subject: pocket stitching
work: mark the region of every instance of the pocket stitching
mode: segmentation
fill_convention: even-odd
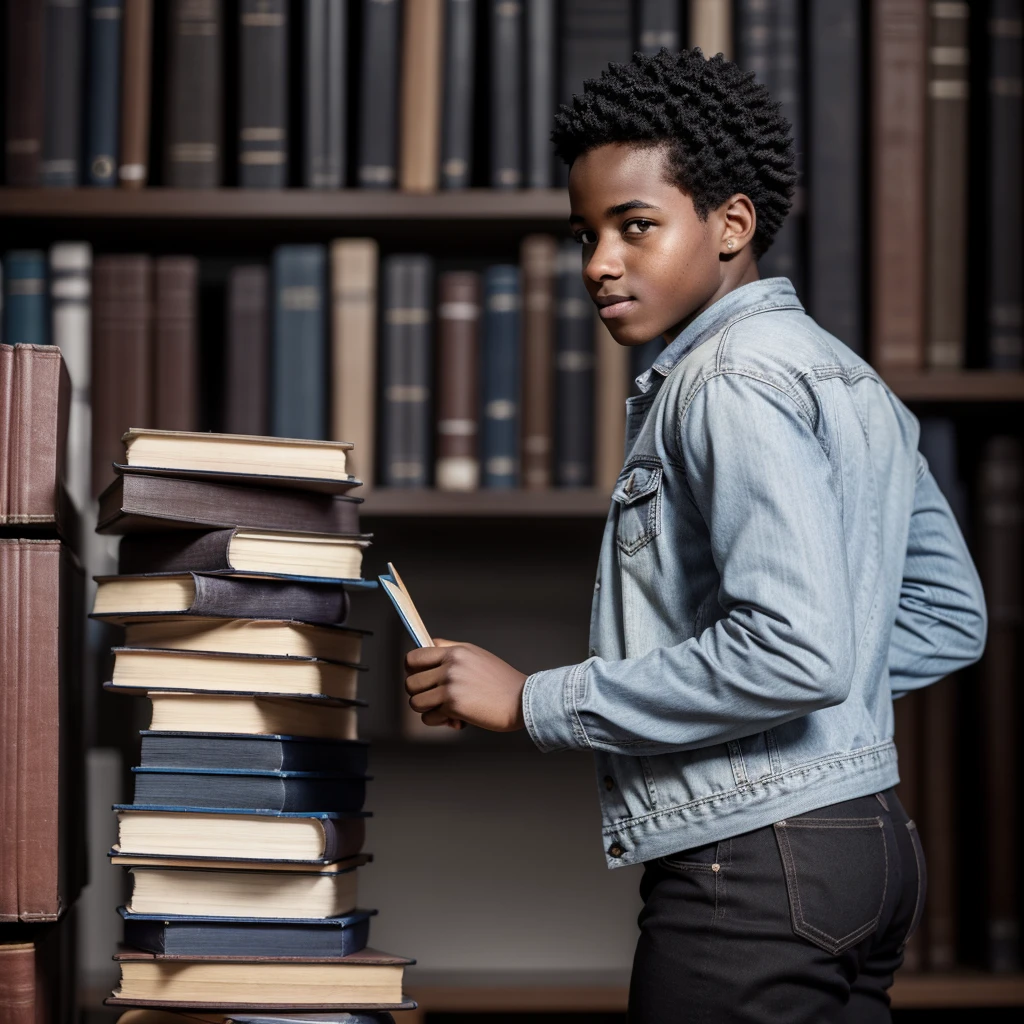
[[[664,477],[663,468],[660,464],[648,466],[644,463],[637,463],[630,466],[643,465],[652,470],[651,481],[645,492],[639,492],[628,502],[618,498],[618,485],[612,498],[619,504],[619,520],[616,531],[616,541],[620,549],[627,555],[632,555],[651,542],[660,532],[659,526],[661,497]],[[626,542],[620,537],[618,527],[621,523],[622,515],[627,509],[634,508],[642,498],[646,500],[648,505],[646,516],[646,523],[639,537],[634,541]]]
[[[920,836],[914,820],[907,820],[906,827],[911,836],[911,843],[914,853],[917,870],[917,880],[915,904],[909,929],[897,951],[901,954],[919,927],[922,908],[921,892],[923,875],[922,866],[922,855],[919,851]],[[914,835],[918,836],[918,842],[914,842]]]

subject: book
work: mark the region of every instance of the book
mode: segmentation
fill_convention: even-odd
[[[77,928],[81,923],[76,907],[71,907],[58,924],[44,927],[17,925],[6,931],[0,942],[0,1020],[5,1024],[74,1024],[78,1016],[77,993]]]
[[[307,578],[342,579],[359,579],[361,572],[363,551],[369,544],[368,540],[356,537],[340,537],[334,534],[278,533],[237,528],[199,533],[180,531],[163,534],[142,534],[126,536],[120,546],[118,569],[119,574],[230,570],[262,574],[295,575]]]
[[[232,734],[157,732],[146,730],[141,733],[141,768],[236,769],[272,771],[334,772],[343,776],[360,777],[367,773],[367,743],[359,741],[328,741],[278,735],[256,736],[241,736]]]
[[[198,427],[199,342],[198,335],[198,260],[188,256],[156,257],[154,265],[153,370],[153,425],[164,430],[193,431]]]
[[[294,1013],[278,1016],[268,1015],[255,1010],[251,1013],[243,1011],[225,1011],[224,1021],[234,1021],[238,1024],[395,1024],[391,1014],[382,1011],[319,1013],[306,1014]],[[117,1024],[188,1024],[189,1020],[209,1021],[209,1014],[198,1015],[155,1009],[135,1009],[125,1011],[118,1019]],[[219,1016],[214,1024],[220,1024]]]
[[[473,105],[476,56],[476,0],[445,0],[444,21],[443,69],[440,168],[440,186],[447,189],[466,188],[471,184],[473,173]]]
[[[227,433],[249,435],[266,435],[269,431],[269,362],[270,358],[268,292],[268,269],[261,265],[233,266],[228,279],[227,320],[224,379],[224,428]]]
[[[404,7],[401,97],[401,166],[399,184],[403,191],[424,193],[435,192],[438,186],[441,118],[442,58],[444,0],[419,0]]]
[[[113,187],[117,181],[120,99],[120,83],[122,56],[122,28],[124,0],[88,0],[85,142],[85,184],[96,187]]]
[[[242,813],[139,810],[130,806],[118,806],[118,842],[115,852],[122,857],[137,855],[196,857],[215,857],[243,860],[264,858],[285,861],[343,860],[360,852],[365,840],[365,821],[363,816],[342,816],[325,813],[307,814]],[[267,872],[274,869],[273,862],[253,866],[253,870]]]
[[[693,47],[700,47],[707,59],[720,53],[727,59],[731,59],[733,51],[732,4],[725,0],[689,0],[688,46]]]
[[[321,811],[348,812],[360,811],[365,801],[366,779],[345,776],[336,772],[278,771],[232,768],[221,769],[136,767],[132,769],[135,783],[134,804],[142,806],[190,807],[208,809],[256,809],[286,812]]]
[[[871,151],[872,155],[871,262],[873,363],[881,370],[922,368],[925,361],[926,180],[925,162],[927,6],[919,0],[874,0],[871,7],[872,63]]]
[[[557,8],[556,0],[529,0],[525,10],[526,63],[525,76],[525,184],[531,188],[551,188],[554,184],[554,162],[550,133],[555,111],[557,39],[556,30]]]
[[[6,6],[5,139],[5,184],[14,187],[32,187],[40,184],[40,164],[43,146],[44,116],[44,22],[46,8],[37,0],[9,0]]]
[[[272,489],[127,471],[123,469],[99,498],[98,532],[116,534],[142,530],[232,528],[238,522],[252,523],[255,529],[347,534],[358,533],[358,499],[310,491]]]
[[[252,577],[235,578],[201,573],[184,573],[150,576],[96,576],[97,586],[92,615],[99,620],[123,625],[138,617],[171,616],[235,619],[244,618],[277,620],[293,615],[300,616],[303,622],[332,625],[343,622],[348,613],[348,601],[345,591],[335,584],[290,581]]]
[[[362,0],[362,61],[360,73],[357,173],[358,186],[368,188],[394,188],[397,178],[398,102],[399,58],[401,5],[394,1]]]
[[[83,0],[48,0],[45,6],[44,31],[44,94],[43,143],[40,167],[41,185],[55,187],[73,187],[79,184],[81,143],[81,122],[80,109],[83,86],[84,20]]]
[[[520,338],[520,287],[518,266],[496,265],[488,268],[483,280],[484,302],[483,342],[481,355],[482,405],[482,429],[480,449],[484,488],[516,488],[520,475],[520,371],[521,361]]]
[[[344,186],[346,157],[345,146],[347,135],[347,0],[304,0],[303,34],[305,65],[303,69],[304,158],[303,165],[303,182],[306,188],[336,189]]]
[[[638,49],[647,56],[654,56],[663,48],[675,52],[681,49],[681,39],[679,17],[679,4],[673,0],[640,0],[638,16]]]
[[[114,661],[111,683],[114,688],[169,692],[221,692],[254,695],[314,695],[350,701],[355,700],[357,676],[364,668],[304,657],[197,651],[146,649],[118,647],[113,649]]]
[[[268,857],[243,859],[234,859],[229,857],[203,856],[199,857],[161,854],[121,854],[115,845],[107,854],[109,865],[123,867],[163,867],[184,870],[198,869],[228,871],[295,871],[302,872],[339,873],[370,863],[373,859],[372,854],[360,853],[333,860],[318,859],[288,860]],[[220,813],[216,810],[198,809],[186,812],[175,810],[174,814],[193,813],[199,816]],[[273,814],[277,812],[261,811],[250,812],[239,810],[228,813],[237,814]],[[365,815],[336,816],[347,821],[361,820]]]
[[[505,0],[490,0],[491,35],[489,60],[490,66],[490,183],[492,188],[501,189],[522,187],[523,179],[523,5],[516,2],[510,3]]]
[[[3,340],[6,345],[19,345],[23,344],[42,346],[49,344],[49,313],[47,301],[46,256],[42,250],[11,250],[5,254],[3,311],[4,315]]]
[[[580,248],[574,240],[561,244],[557,260],[556,342],[555,367],[555,480],[558,487],[589,487],[593,480],[594,366],[594,345],[593,304],[581,279]]]
[[[222,50],[222,0],[174,0],[170,5],[170,19],[167,35],[167,63],[166,116],[163,181],[166,186],[184,188],[215,188],[222,183]]]
[[[410,1008],[415,1004],[403,1001],[402,982],[404,967],[412,961],[368,949],[344,958],[279,961],[263,958],[251,962],[212,958],[172,957],[127,950],[115,954],[121,970],[121,982],[107,1005],[185,1006],[200,1009],[287,1009],[307,1007],[319,1009],[348,1008],[395,1009]]]
[[[118,177],[121,187],[142,188],[147,184],[150,137],[150,113],[153,9],[152,0],[124,0],[122,24],[122,57],[120,129],[120,159]]]
[[[594,440],[595,463],[594,484],[610,496],[625,461],[626,401],[629,396],[629,348],[618,344],[595,311],[594,322],[596,362]]]
[[[520,245],[523,299],[522,319],[523,377],[522,402],[522,483],[526,489],[545,489],[552,484],[552,427],[556,261],[558,252],[555,238],[548,235],[527,235]]]
[[[467,271],[450,271],[440,275],[438,282],[438,397],[436,485],[439,490],[472,491],[478,487],[480,475],[479,440],[479,363],[481,307],[481,283],[479,274]]]
[[[124,940],[126,945],[140,950],[171,955],[200,955],[300,957],[339,957],[359,952],[368,944],[370,918],[377,912],[356,910],[340,916],[287,922],[255,917],[238,917],[202,918],[193,916],[149,915],[132,914],[120,907],[124,923]]]
[[[241,188],[282,188],[287,185],[289,148],[289,97],[288,90],[289,12],[287,0],[240,0],[239,19],[239,50],[238,181]]]
[[[0,921],[42,922],[58,920],[76,899],[85,881],[83,714],[81,685],[83,586],[82,569],[69,549],[58,540],[0,539],[0,621],[3,625],[3,657],[0,669],[0,747],[4,757],[0,804]]]
[[[388,572],[378,577],[385,591],[399,615],[402,622],[417,647],[431,647],[435,645],[401,578],[391,562],[387,562]]]
[[[277,437],[321,439],[326,438],[327,424],[326,393],[324,368],[327,364],[326,283],[326,250],[320,245],[289,245],[275,248],[273,260],[273,314],[271,423],[273,432]]]
[[[93,413],[91,478],[93,495],[97,495],[107,487],[113,475],[111,467],[123,454],[121,438],[126,425],[150,422],[152,417],[152,355],[150,311],[152,288],[151,259],[144,255],[100,255],[94,259],[93,287],[91,396]]]
[[[378,246],[375,240],[367,238],[349,238],[334,241],[331,246],[332,348],[331,397],[331,439],[352,441],[357,447],[346,454],[348,471],[360,477],[366,487],[372,485],[375,474],[376,448],[377,334],[377,294]]]

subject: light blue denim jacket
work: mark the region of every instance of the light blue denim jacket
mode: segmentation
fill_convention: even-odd
[[[523,713],[530,734],[540,750],[587,749],[594,751],[603,818],[603,841],[609,867],[628,865],[740,834],[833,803],[882,790],[898,782],[891,697],[929,684],[981,657],[987,621],[981,585],[956,521],[918,450],[919,423],[865,362],[808,317],[787,278],[771,278],[740,286],[698,316],[637,381],[643,393],[627,400],[626,455],[606,523],[592,608],[590,657],[580,664],[534,673],[524,684]]]

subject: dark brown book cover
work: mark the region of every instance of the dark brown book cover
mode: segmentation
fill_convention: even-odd
[[[479,273],[452,271],[440,275],[438,286],[438,399],[436,485],[439,489],[463,491],[478,489],[480,474],[479,445],[479,360],[481,309],[481,283]]]
[[[224,430],[229,433],[260,435],[269,434],[269,351],[268,270],[263,265],[235,266],[229,276],[228,291],[224,399]]]
[[[894,739],[897,751],[900,781],[896,789],[896,793],[909,818],[916,823],[921,801],[921,692],[909,692],[894,702],[894,712],[895,726]],[[922,930],[920,925],[904,950],[904,968],[910,971],[920,970],[923,965],[923,943]]]
[[[149,424],[152,420],[151,261],[147,255],[98,256],[94,262],[92,336],[92,398],[93,420],[92,449],[92,488],[95,495],[107,486],[113,477],[112,464],[123,460],[124,452],[121,436],[129,427]]]
[[[926,229],[926,55],[928,28],[926,0],[872,0],[872,226],[871,259],[873,296],[872,323],[873,363],[883,372],[889,369],[921,369],[925,363],[925,278],[927,262]]]
[[[0,540],[0,627],[4,655],[0,667],[0,729],[3,764],[0,803],[0,921],[44,922],[57,920],[75,900],[85,880],[84,773],[82,722],[82,643],[84,620],[84,581],[81,568],[68,548],[57,540]]]
[[[523,239],[520,252],[523,280],[523,355],[522,428],[523,482],[526,489],[542,489],[550,487],[552,482],[552,417],[555,313],[554,297],[557,244],[553,237],[545,235],[531,235]]]
[[[10,936],[0,943],[0,1024],[74,1024],[77,1019],[76,950],[76,932],[77,916],[72,907],[58,924],[22,929],[29,934]]]
[[[127,188],[142,188],[147,184],[150,125],[150,105],[152,62],[152,0],[124,0],[122,39],[121,116],[121,149],[118,173],[120,185]]]
[[[155,283],[153,337],[153,415],[149,425],[156,429],[195,431],[198,427],[198,261],[192,256],[166,256],[155,260]]]
[[[6,94],[5,183],[10,186],[31,187],[40,185],[40,175],[44,113],[44,25],[45,5],[39,0],[8,0],[6,16]]]

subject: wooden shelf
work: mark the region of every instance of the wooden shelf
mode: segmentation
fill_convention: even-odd
[[[887,383],[902,400],[910,402],[1007,402],[1024,401],[1024,373],[1007,371],[973,370],[918,371],[889,372],[883,375]]]
[[[378,488],[368,491],[360,511],[360,518],[371,519],[376,516],[392,518],[461,518],[465,517],[512,518],[580,518],[605,517],[609,508],[610,495],[597,489],[552,489],[544,491],[518,490],[481,490],[473,492],[453,492],[425,489]]]

